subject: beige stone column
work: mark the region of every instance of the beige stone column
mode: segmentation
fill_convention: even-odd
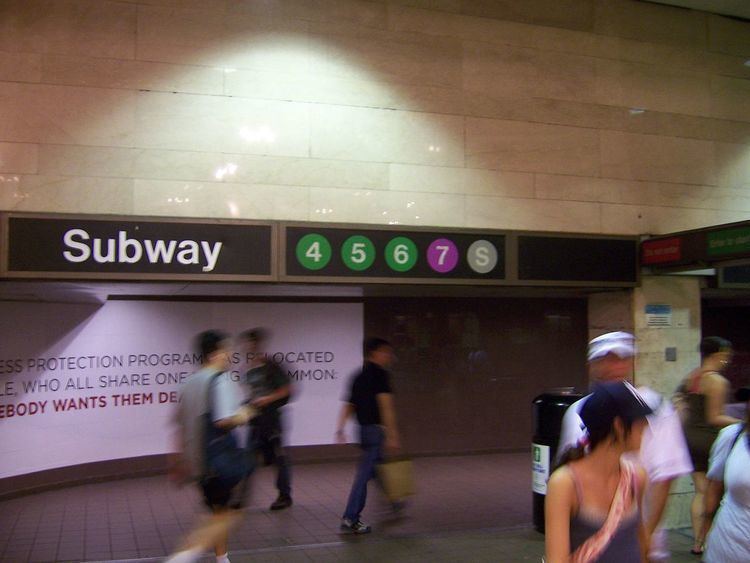
[[[698,345],[700,338],[700,286],[698,278],[683,276],[644,276],[641,286],[631,291],[619,291],[593,294],[589,296],[588,311],[589,339],[607,332],[621,330],[631,332],[635,335],[639,352],[635,362],[635,384],[646,386],[670,396],[684,376],[699,363]],[[646,315],[646,305],[670,305],[672,312],[671,326],[649,328]],[[666,356],[668,348],[674,348],[676,355],[675,361],[668,361]]]
[[[610,292],[591,294],[588,301],[588,312],[589,340],[606,332],[618,331],[634,332],[633,308],[633,293],[630,289]]]
[[[644,385],[660,392],[668,399],[685,376],[701,362],[698,347],[701,336],[700,278],[685,276],[644,276],[641,286],[633,291],[633,308],[635,332],[639,350],[635,368],[636,385]],[[683,477],[674,483],[664,519],[664,525],[668,528],[690,527],[690,504],[694,490],[690,477]],[[656,328],[647,326],[646,306],[650,304],[661,304],[670,305],[672,310],[672,326]],[[666,361],[667,348],[674,348],[676,353],[675,361]]]
[[[644,276],[641,287],[635,289],[633,293],[633,310],[635,334],[639,350],[635,367],[635,381],[637,385],[644,385],[670,396],[686,374],[700,363],[698,348],[700,337],[701,314],[700,289],[700,279],[695,277],[682,276]],[[653,304],[670,305],[672,312],[671,326],[663,327],[648,327],[646,307]],[[666,357],[667,350],[672,348],[676,353],[675,361],[668,361]]]
[[[588,336],[589,340],[606,333],[616,331],[626,331],[634,334],[633,299],[633,290],[619,290],[615,291],[593,294],[589,295],[588,304]],[[589,373],[589,380],[592,378]]]
[[[635,335],[638,348],[638,354],[635,361],[635,384],[649,387],[661,393],[669,399],[677,386],[689,371],[699,364],[698,344],[701,337],[700,284],[699,278],[683,276],[644,276],[641,286],[631,291],[592,294],[589,298],[589,338],[594,337],[609,331],[624,330],[631,332]],[[692,481],[687,477],[678,480],[673,486],[664,521],[665,528],[686,527],[690,525],[689,505],[693,491]],[[655,304],[671,306],[671,326],[649,327],[646,312],[646,306]],[[667,350],[674,348],[675,361],[667,360]]]

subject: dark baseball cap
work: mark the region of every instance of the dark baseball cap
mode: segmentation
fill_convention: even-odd
[[[581,419],[591,434],[599,433],[596,431],[610,428],[615,418],[619,417],[626,421],[632,421],[644,418],[653,412],[633,386],[626,381],[599,383],[591,395],[587,398],[580,412]]]

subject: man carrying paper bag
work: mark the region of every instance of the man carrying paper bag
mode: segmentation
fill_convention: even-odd
[[[397,453],[401,447],[395,412],[394,402],[387,369],[395,360],[394,349],[388,341],[378,338],[371,338],[366,341],[364,346],[365,362],[361,371],[353,378],[349,395],[340,413],[336,434],[338,443],[345,443],[344,426],[349,418],[355,414],[360,427],[360,445],[362,453],[348,500],[341,522],[341,530],[359,535],[371,532],[371,527],[361,521],[360,517],[366,502],[368,481],[376,476],[376,466],[383,460],[383,446],[390,453]]]

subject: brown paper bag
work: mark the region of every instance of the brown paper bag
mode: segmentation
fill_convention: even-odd
[[[415,493],[413,474],[412,460],[407,459],[395,459],[384,461],[378,465],[378,472],[386,495],[391,502],[395,502]]]

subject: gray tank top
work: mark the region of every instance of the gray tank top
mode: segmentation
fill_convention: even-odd
[[[632,563],[636,561],[640,561],[641,555],[638,537],[638,526],[641,515],[636,502],[631,514],[624,516],[618,528],[607,547],[601,554],[597,561],[609,563]],[[606,517],[602,517],[581,511],[582,495],[579,481],[573,468],[569,467],[570,472],[575,485],[579,508],[578,512],[573,518],[570,525],[570,547],[572,553],[590,537],[596,533],[604,523]]]

